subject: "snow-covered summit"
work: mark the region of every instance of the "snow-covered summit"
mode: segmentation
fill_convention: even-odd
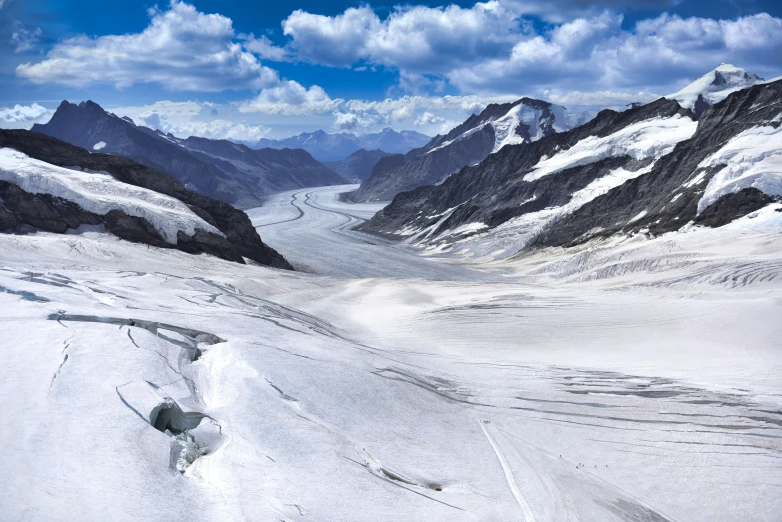
[[[715,69],[702,76],[683,89],[665,98],[677,100],[683,107],[693,110],[697,116],[710,106],[721,101],[732,93],[752,86],[763,79],[756,75],[733,65],[724,63]]]
[[[494,145],[490,153],[495,153],[506,145],[514,145],[536,141],[545,136],[558,132],[562,132],[575,126],[565,107],[534,99],[522,98],[513,103],[499,105],[495,104],[490,105],[478,115],[472,117],[449,133],[443,141],[427,152],[429,153],[445,148],[456,142],[463,140],[490,127],[494,134]]]

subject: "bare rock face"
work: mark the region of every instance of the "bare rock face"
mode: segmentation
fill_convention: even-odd
[[[179,199],[200,217],[220,230],[226,237],[201,231],[190,237],[180,233],[177,245],[167,244],[147,220],[115,210],[101,216],[84,210],[74,203],[46,194],[31,194],[10,183],[0,182],[0,230],[9,230],[24,225],[51,232],[62,233],[83,225],[103,225],[106,230],[124,239],[164,248],[175,248],[191,253],[206,253],[243,264],[245,257],[264,265],[292,270],[290,264],[277,252],[263,243],[246,214],[228,204],[188,190],[172,177],[124,157],[90,152],[46,135],[20,130],[0,130],[0,146],[13,148],[33,158],[59,166],[106,172],[121,182],[155,191]]]

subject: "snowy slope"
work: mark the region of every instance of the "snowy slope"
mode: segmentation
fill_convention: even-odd
[[[17,185],[27,192],[48,194],[62,198],[75,203],[85,210],[101,215],[105,215],[112,210],[121,210],[129,215],[143,218],[150,222],[165,240],[171,244],[176,244],[179,230],[191,237],[197,229],[223,236],[222,232],[199,217],[179,200],[153,191],[120,182],[108,174],[102,173],[85,172],[56,166],[33,158],[13,149],[3,147],[0,151],[0,179]]]
[[[732,93],[749,87],[763,80],[758,76],[743,69],[732,65],[723,63],[718,67],[699,78],[680,91],[665,97],[677,100],[683,107],[695,110],[699,99],[706,106],[712,105],[724,99]]]
[[[315,255],[345,269],[344,278],[283,272],[131,244],[103,234],[0,236],[0,323],[3,333],[3,363],[0,367],[0,442],[4,472],[0,476],[0,520],[19,520],[368,521],[610,521],[765,522],[779,519],[782,360],[778,348],[782,214],[771,209],[718,230],[696,229],[669,238],[545,255],[509,263],[476,266],[484,280],[444,259],[420,259],[391,245],[367,244],[337,228],[351,207],[324,194],[293,219],[272,223],[281,209],[275,204],[254,214],[290,246],[301,245],[300,234],[320,235],[319,251],[291,251],[292,260],[303,262]],[[354,277],[349,268],[371,271],[384,247],[401,277]],[[444,270],[455,279],[436,280]]]
[[[706,158],[699,164],[700,168],[723,166],[709,182],[703,195],[698,204],[698,211],[702,211],[715,202],[722,196],[750,187],[758,189],[767,195],[782,196],[782,126],[762,126],[749,129],[734,137],[718,151]]]
[[[540,160],[531,172],[525,175],[524,180],[532,181],[566,169],[594,163],[606,158],[626,155],[638,160],[661,157],[669,153],[677,143],[691,138],[697,128],[697,122],[686,116],[677,115],[671,118],[655,118],[635,123],[607,136],[590,136],[578,142],[570,148]]]
[[[523,100],[513,105],[506,113],[486,118],[479,124],[466,130],[431,149],[427,153],[443,149],[472,135],[481,131],[488,126],[492,128],[495,138],[492,154],[496,152],[506,145],[512,145],[533,142],[553,132],[560,132],[573,128],[573,122],[565,107],[533,100],[526,104]]]

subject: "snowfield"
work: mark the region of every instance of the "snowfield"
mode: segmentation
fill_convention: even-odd
[[[27,192],[48,194],[62,198],[75,203],[85,210],[101,215],[105,215],[112,210],[122,210],[128,215],[145,218],[168,243],[176,244],[179,230],[191,237],[199,229],[223,236],[224,234],[191,211],[186,204],[174,198],[143,188],[123,183],[106,173],[85,172],[56,166],[30,157],[13,149],[3,147],[0,151],[0,180],[14,183]]]
[[[590,136],[580,141],[568,149],[557,153],[549,158],[541,159],[531,172],[524,176],[525,181],[533,181],[560,171],[597,162],[606,158],[626,155],[639,160],[650,158],[659,158],[671,152],[677,143],[691,138],[697,129],[697,122],[685,116],[677,116],[670,118],[656,118],[643,121],[630,125],[615,133],[604,137]]]
[[[4,356],[0,371],[1,520],[491,521],[710,522],[779,521],[782,514],[782,211],[775,204],[720,229],[692,228],[652,240],[596,243],[576,250],[542,252],[513,262],[469,263],[445,256],[425,258],[406,248],[349,230],[376,208],[339,202],[340,187],[283,193],[250,213],[263,239],[308,273],[280,271],[134,244],[100,233],[0,235],[0,322]]]

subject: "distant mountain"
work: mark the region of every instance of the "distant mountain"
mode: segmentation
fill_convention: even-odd
[[[339,174],[348,181],[360,182],[369,177],[374,167],[381,159],[391,155],[381,150],[370,150],[360,149],[341,161],[327,162],[324,164]]]
[[[378,163],[370,176],[350,197],[355,201],[386,201],[392,199],[397,193],[421,186],[440,183],[450,175],[466,166],[478,164],[491,154],[508,145],[534,142],[544,137],[573,127],[576,123],[564,107],[539,100],[524,98],[512,103],[488,105],[478,116],[474,114],[444,136],[437,136],[423,147],[413,150],[406,154],[385,158]]]
[[[745,89],[763,80],[758,76],[743,69],[732,65],[723,63],[715,69],[704,75],[683,89],[673,94],[666,96],[666,98],[677,100],[681,106],[690,109],[698,117],[710,106],[722,100],[735,91]]]
[[[329,134],[321,130],[310,133],[306,133],[280,140],[261,139],[256,145],[257,149],[266,148],[283,149],[281,148],[304,149],[319,161],[330,162],[343,160],[353,153],[361,149],[372,150],[381,150],[391,153],[404,153],[428,143],[429,137],[414,131],[403,131],[397,132],[390,128],[384,128],[381,132],[360,136],[350,133],[344,133]]]
[[[293,269],[278,252],[264,244],[246,214],[221,201],[190,191],[171,176],[121,156],[92,152],[46,135],[23,130],[0,130],[0,231],[23,231],[30,228],[55,233],[65,233],[85,225],[99,226],[107,232],[126,240],[163,248],[173,248],[192,254],[204,253],[240,263],[248,259],[261,264],[288,269]]]
[[[124,156],[173,176],[190,189],[244,208],[259,205],[263,198],[272,193],[306,187],[346,183],[341,177],[317,161],[303,150],[257,150],[224,140],[210,140],[203,138],[180,139],[146,127],[136,125],[130,120],[109,113],[90,100],[77,105],[64,101],[47,124],[34,124],[32,131],[49,135],[85,149]]]
[[[603,110],[590,122],[566,132],[548,135],[531,144],[507,146],[476,166],[465,168],[438,186],[425,186],[397,195],[393,201],[359,229],[442,251],[461,251],[470,256],[508,257],[530,248],[574,246],[602,238],[658,235],[679,230],[690,224],[718,227],[782,199],[782,172],[778,169],[782,148],[782,80],[735,91],[703,112],[698,120],[692,110],[666,98],[621,112]]]

